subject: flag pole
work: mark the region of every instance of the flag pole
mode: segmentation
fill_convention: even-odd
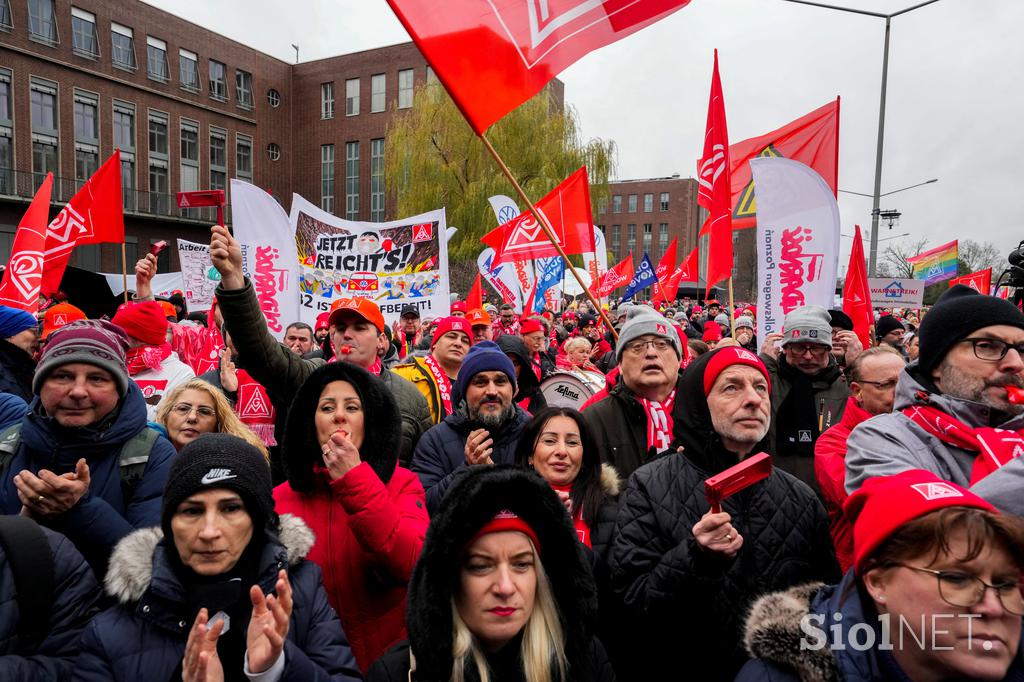
[[[122,268],[124,291],[124,299],[125,303],[128,303],[127,268],[126,257],[126,245],[123,240],[121,244]]]
[[[730,326],[732,338],[735,339],[736,330],[735,327],[735,312],[734,295],[733,278],[731,275],[728,280],[728,292],[729,312]]]
[[[516,179],[513,174],[485,134],[481,133],[479,137],[504,174],[511,183],[519,196],[536,218],[559,255],[565,263],[567,268],[573,275],[589,300],[594,306],[601,319],[617,340],[618,335],[614,327],[604,311],[600,303],[588,289],[555,237],[552,229],[548,223],[546,217],[534,205]]]

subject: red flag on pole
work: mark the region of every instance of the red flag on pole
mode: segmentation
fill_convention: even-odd
[[[663,280],[661,284],[655,285],[655,289],[662,288],[664,292],[664,300],[669,301],[673,300],[678,291],[679,285],[684,281],[697,281],[699,276],[698,249],[695,247],[684,263],[679,264],[669,277]]]
[[[489,0],[448,0],[440,4],[432,0],[388,0],[391,7],[477,134],[481,134],[496,121],[538,92],[560,72],[588,53],[627,36],[687,5],[690,0],[530,0],[526,2],[493,2]]]
[[[733,263],[731,216],[730,165],[729,147],[724,102],[718,67],[718,55],[715,49],[714,65],[709,103],[703,156],[698,164],[698,204],[710,212],[702,232],[708,231],[710,235],[708,250],[708,266],[706,284],[709,289],[721,281],[731,278]]]
[[[870,328],[874,323],[870,289],[868,284],[865,258],[860,227],[857,224],[843,290],[843,310],[853,321],[854,329],[864,348],[868,348],[870,344]]]
[[[0,304],[34,313],[38,310],[38,300],[43,272],[43,262],[47,231],[47,225],[53,177],[49,172],[38,190],[18,226],[12,247],[11,257],[0,281]]]
[[[955,278],[949,281],[950,288],[956,284],[962,284],[971,288],[982,294],[987,294],[991,291],[992,271],[992,267],[986,269]]]
[[[587,174],[585,166],[572,174],[547,195],[535,204],[538,210],[544,214],[562,248],[567,255],[593,252],[595,248]],[[540,223],[528,210],[483,236],[480,241],[493,248],[495,252],[491,266],[518,259],[528,260],[538,258],[558,256],[558,251],[546,236]]]
[[[594,283],[591,288],[596,297],[601,298],[608,296],[614,289],[627,284],[633,279],[634,271],[632,252],[631,251],[627,257],[604,273],[599,282]]]
[[[653,296],[652,301],[655,305],[661,300],[671,300],[667,295],[667,286],[667,281],[674,273],[676,269],[677,243],[678,238],[676,236],[672,241],[660,260],[658,265],[655,270],[655,275],[658,281],[653,284]]]
[[[474,283],[466,297],[467,311],[482,308],[482,294],[481,275],[477,274]]]
[[[119,150],[115,153],[94,173],[49,225],[46,237],[45,260],[42,282],[42,291],[48,295],[58,290],[63,274],[74,248],[78,245],[112,242],[119,243],[124,241],[124,223]]]
[[[695,247],[685,261],[680,267],[680,274],[679,281],[691,281],[698,282],[699,278],[699,254],[698,247]]]

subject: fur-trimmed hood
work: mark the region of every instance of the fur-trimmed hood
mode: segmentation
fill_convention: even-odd
[[[570,665],[581,659],[590,643],[597,605],[595,584],[586,554],[558,497],[543,479],[533,473],[516,467],[500,466],[469,467],[454,482],[429,527],[420,559],[415,568],[409,588],[407,620],[410,643],[416,658],[417,672],[425,679],[448,679],[452,669],[452,598],[458,586],[463,549],[478,530],[503,509],[511,510],[530,526],[538,536],[541,559],[557,604],[566,638],[566,652]]]
[[[609,463],[602,463],[601,468],[600,478],[602,490],[607,497],[612,498],[617,498],[620,494],[623,481],[616,468]]]
[[[827,647],[816,650],[801,650],[800,641],[808,636],[800,627],[801,620],[811,612],[811,599],[824,585],[820,583],[811,583],[762,596],[753,604],[745,626],[744,645],[752,657],[761,659],[793,670],[802,682],[822,682],[838,679],[835,660]],[[831,625],[831,621],[826,621],[825,626]]]
[[[281,453],[288,483],[296,492],[311,492],[315,485],[314,466],[323,466],[320,444],[317,437],[314,417],[318,400],[325,386],[336,381],[344,381],[352,384],[361,399],[364,418],[364,434],[360,452],[361,459],[368,464],[386,486],[397,466],[401,439],[401,415],[388,387],[379,378],[348,362],[335,362],[322,365],[310,375],[298,390],[288,412]]]
[[[149,588],[154,576],[154,559],[164,537],[160,527],[138,529],[119,541],[112,554],[104,583],[106,592],[123,604],[138,602]],[[268,530],[267,547],[264,551],[264,559],[269,558],[273,561],[282,561],[276,556],[284,552],[288,566],[294,566],[307,557],[316,537],[301,518],[284,513],[280,517],[279,528],[276,534]]]

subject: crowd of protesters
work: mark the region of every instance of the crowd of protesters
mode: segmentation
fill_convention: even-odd
[[[211,310],[189,313],[185,295],[153,298],[154,255],[136,264],[134,295],[108,319],[90,319],[71,304],[51,301],[37,315],[0,306],[0,567],[0,680],[515,680],[549,682],[625,680],[1023,680],[1024,538],[1024,314],[1010,302],[955,285],[927,311],[879,310],[867,339],[842,311],[807,305],[788,311],[780,332],[759,337],[757,306],[682,298],[654,305],[634,302],[596,308],[584,301],[565,301],[562,310],[522,316],[509,302],[472,309],[457,299],[443,318],[407,304],[391,326],[371,298],[340,298],[311,325],[295,320],[277,340],[268,327],[233,235],[220,225],[211,229],[210,256],[221,278]],[[709,493],[726,472],[765,453],[772,466],[760,480],[712,503]],[[567,376],[587,387],[578,403],[562,404],[546,389]]]

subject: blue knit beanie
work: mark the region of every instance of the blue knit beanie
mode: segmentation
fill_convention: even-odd
[[[501,371],[507,375],[513,387],[513,396],[517,390],[515,368],[508,356],[492,341],[481,341],[472,346],[464,358],[456,379],[452,398],[454,405],[460,405],[465,395],[465,391],[473,377],[480,372],[489,371]],[[531,367],[524,367],[522,371],[532,371]]]
[[[0,306],[0,339],[6,339],[14,336],[24,331],[38,326],[38,321],[34,315],[24,310],[6,306]]]

